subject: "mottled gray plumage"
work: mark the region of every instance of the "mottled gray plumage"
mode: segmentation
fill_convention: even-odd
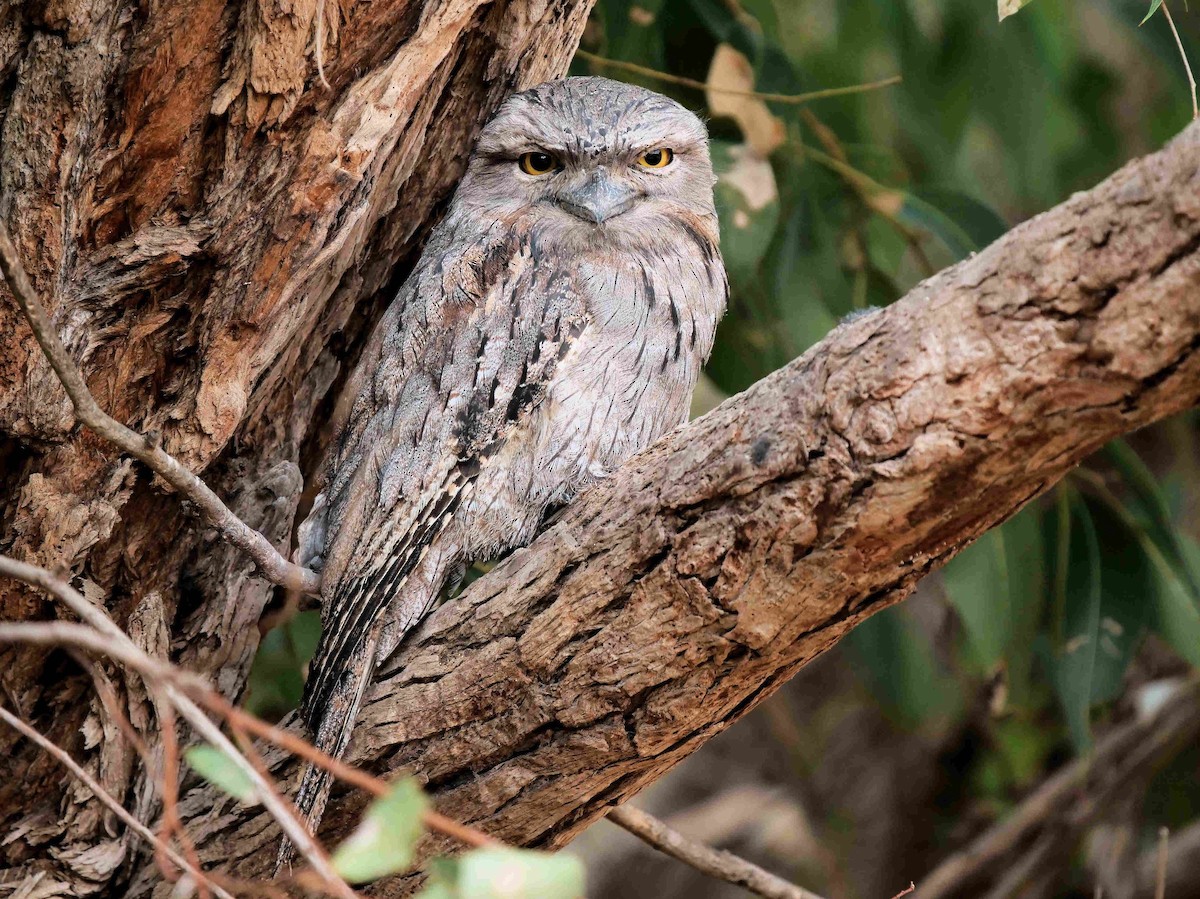
[[[309,676],[303,713],[323,749],[341,754],[371,673],[436,601],[443,584],[471,560],[489,559],[532,538],[547,509],[565,502],[686,418],[692,392],[726,302],[705,126],[694,114],[654,92],[600,78],[573,78],[545,84],[509,98],[485,128],[448,212],[368,344],[352,388],[358,396],[330,461],[325,489],[302,532],[302,550],[323,557],[323,633]],[[328,789],[322,777],[310,770],[297,802],[318,818]],[[517,161],[530,151],[549,155],[560,165],[545,175],[526,174]],[[660,151],[669,150],[670,164],[650,169],[643,155]]]

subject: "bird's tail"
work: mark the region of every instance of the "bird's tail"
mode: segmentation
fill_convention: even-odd
[[[314,732],[313,745],[327,755],[340,760],[349,743],[365,691],[370,682],[375,667],[378,633],[378,627],[374,634],[356,649],[338,680],[328,692],[325,706],[322,710],[305,709],[306,715]],[[306,828],[314,835],[325,809],[333,783],[333,777],[318,765],[307,763],[295,801],[295,805]],[[281,841],[275,865],[275,877],[288,874],[296,855],[296,848],[286,836]],[[319,723],[312,722],[319,715]]]

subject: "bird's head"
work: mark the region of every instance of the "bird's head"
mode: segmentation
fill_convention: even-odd
[[[543,218],[546,224],[583,242],[609,236],[622,243],[639,236],[644,240],[663,224],[691,219],[714,220],[713,175],[705,126],[698,117],[671,99],[646,89],[598,77],[576,77],[546,83],[510,97],[483,130],[460,190],[460,198],[498,218],[524,213]]]

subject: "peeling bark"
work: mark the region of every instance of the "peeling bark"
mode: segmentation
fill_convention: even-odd
[[[800,359],[657,444],[565,510],[545,532],[437,612],[382,670],[368,695],[349,755],[375,772],[413,771],[427,782],[441,811],[519,845],[560,846],[616,803],[628,798],[752,708],[864,618],[904,598],[921,577],[1045,490],[1105,441],[1200,402],[1200,126],[1194,126],[1162,152],[1132,164],[1098,187],[1021,226],[981,254],[930,279],[888,309],[842,326]],[[206,858],[247,876],[264,873],[276,830],[262,814],[197,788],[184,803]],[[334,843],[358,820],[364,797],[347,793],[333,801],[321,834]],[[403,896],[411,883],[400,878],[374,888],[374,896]],[[297,766],[276,755],[275,771],[283,781],[294,781]],[[166,895],[144,875],[130,895]]]
[[[328,418],[348,366],[462,168],[478,127],[508,93],[563,73],[589,13],[590,0],[372,0],[324,0],[324,67],[331,89],[318,83],[314,59],[316,0],[162,0],[0,0],[0,214],[99,403],[112,415],[161,441],[285,551],[303,495],[300,470],[311,470],[325,447]],[[241,555],[219,545],[148,475],[74,422],[68,401],[4,287],[0,287],[0,552],[69,573],[124,626],[142,633],[149,648],[211,676],[229,696],[239,694],[258,641],[257,624],[273,592]],[[108,816],[33,748],[5,729],[0,734],[0,883],[34,884],[25,899],[57,895],[122,895],[139,859]],[[1,647],[0,696],[88,765],[106,788],[149,821],[157,808],[145,773],[100,713],[88,679],[65,656]],[[55,614],[44,598],[6,581],[0,584],[0,617],[25,620]],[[102,667],[152,746],[157,726],[140,683]],[[101,866],[89,847],[112,844]]]

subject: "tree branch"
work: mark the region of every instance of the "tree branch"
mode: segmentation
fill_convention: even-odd
[[[731,853],[713,848],[685,836],[651,815],[631,805],[623,805],[608,812],[607,819],[667,855],[693,867],[708,876],[740,886],[757,895],[773,899],[821,899],[817,895],[795,885]]]
[[[1127,166],[1104,184],[1019,227],[982,253],[928,280],[889,308],[840,327],[805,356],[657,444],[573,504],[529,547],[515,553],[430,618],[381,669],[365,704],[348,761],[382,772],[408,768],[427,780],[441,812],[518,845],[560,845],[743,715],[864,618],[904,598],[920,578],[1049,487],[1101,444],[1200,401],[1200,126],[1193,126],[1163,151]],[[250,809],[239,823],[224,819],[220,830],[192,821],[203,858],[222,859],[235,871],[254,873],[267,863],[264,854],[239,848],[266,826]],[[361,798],[336,796],[322,832],[330,843],[357,819]],[[201,792],[185,797],[180,810],[199,816],[212,800]],[[406,881],[378,886],[380,896],[402,895]],[[285,781],[297,773],[283,761],[274,773]],[[129,895],[148,893],[144,878]]]
[[[1135,790],[1200,733],[1200,685],[1194,682],[1182,686],[1155,715],[1120,726],[1104,738],[1090,755],[1075,760],[1044,782],[1007,817],[974,840],[969,846],[949,857],[920,882],[917,899],[936,899],[963,894],[976,878],[989,871],[1018,869],[1020,847],[1034,845],[1033,855],[1040,860],[1048,853],[1065,864],[1071,853],[1061,850],[1076,843],[1085,829],[1110,808],[1117,797]],[[1057,873],[1057,868],[1031,864],[1029,870],[1043,876]],[[998,895],[1013,895],[1013,888],[994,891]]]
[[[63,345],[20,260],[4,225],[0,222],[0,269],[17,303],[28,320],[35,337],[66,391],[80,421],[101,436],[143,463],[181,495],[194,504],[207,524],[217,529],[228,542],[246,552],[273,583],[304,593],[320,594],[320,575],[285,559],[265,537],[239,519],[204,482],[154,442],[112,418],[99,407],[87,386],[82,374]]]

